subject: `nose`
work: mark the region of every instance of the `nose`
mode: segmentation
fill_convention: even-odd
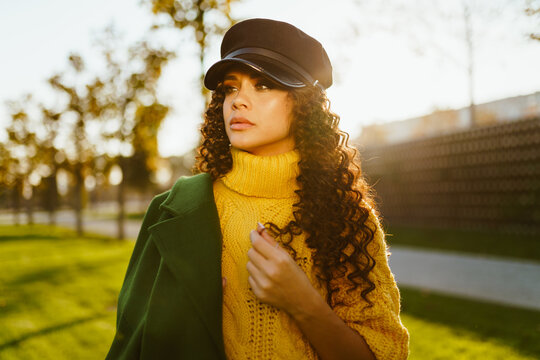
[[[249,95],[247,90],[245,86],[241,86],[237,91],[237,92],[232,102],[232,108],[236,110],[242,108],[248,108],[250,105]]]

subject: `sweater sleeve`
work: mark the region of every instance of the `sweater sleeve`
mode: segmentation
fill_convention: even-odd
[[[367,298],[373,303],[371,307],[361,296],[362,286],[349,293],[345,290],[340,290],[338,297],[344,299],[345,306],[338,306],[335,310],[336,314],[351,328],[361,335],[365,340],[377,359],[406,359],[408,355],[409,335],[407,330],[400,321],[400,294],[393,275],[388,264],[388,257],[387,246],[382,228],[376,216],[372,212],[370,219],[374,229],[374,238],[368,246],[368,251],[377,262],[368,277],[375,283],[375,289],[368,294]]]

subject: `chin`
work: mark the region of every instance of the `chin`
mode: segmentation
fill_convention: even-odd
[[[253,145],[250,141],[245,141],[248,139],[240,139],[237,137],[233,136],[229,138],[229,139],[232,146],[238,149],[246,151],[249,151],[249,149],[254,147],[254,143]]]
[[[231,142],[232,147],[236,148],[236,149],[251,153],[252,153],[253,147],[240,145],[232,143]]]

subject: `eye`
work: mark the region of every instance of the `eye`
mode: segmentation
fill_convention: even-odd
[[[274,86],[269,81],[261,79],[262,80],[257,80],[255,86],[257,90],[269,90],[274,88]]]
[[[237,90],[237,88],[229,84],[224,84],[223,89],[225,94],[230,94],[235,91]]]

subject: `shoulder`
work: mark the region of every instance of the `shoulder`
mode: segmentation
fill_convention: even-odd
[[[148,237],[148,228],[159,221],[161,217],[162,211],[160,207],[161,205],[166,199],[170,194],[170,190],[162,193],[155,196],[151,201],[148,207],[144,216],[143,220],[138,237],[137,243],[141,242]]]
[[[155,196],[150,203],[144,217],[142,227],[146,228],[159,221],[164,211],[170,212],[174,215],[184,212],[188,212],[191,207],[195,206],[202,201],[208,201],[208,198],[211,193],[212,181],[208,173],[202,173],[194,176],[186,176],[179,178],[169,190]]]
[[[371,240],[368,245],[367,249],[370,254],[375,257],[380,256],[387,257],[387,245],[385,237],[385,231],[382,225],[380,217],[376,209],[367,202],[362,199],[360,206],[366,211],[368,216],[364,223],[371,233]]]
[[[147,214],[147,216],[150,215],[155,212],[159,211],[159,208],[162,203],[166,200],[169,195],[171,191],[170,189],[168,190],[155,196],[154,197],[151,201],[148,207]]]
[[[213,200],[212,185],[210,174],[202,173],[197,175],[181,177],[175,183],[169,190],[155,196],[150,203],[144,216],[137,240],[138,246],[143,246],[149,237],[151,228],[166,219],[188,213],[199,207],[203,204]]]
[[[369,217],[366,222],[368,224],[375,230],[382,230],[382,228],[380,220],[380,216],[377,210],[374,206],[375,205],[371,205],[371,202],[365,200],[361,200],[360,203],[360,207],[366,211],[368,212]]]
[[[202,173],[188,177],[187,176],[179,178],[172,187],[163,201],[158,207],[162,210],[167,210],[175,215],[179,215],[190,212],[194,209],[198,208],[202,204],[214,201],[212,187],[212,181],[211,176],[207,173]]]

